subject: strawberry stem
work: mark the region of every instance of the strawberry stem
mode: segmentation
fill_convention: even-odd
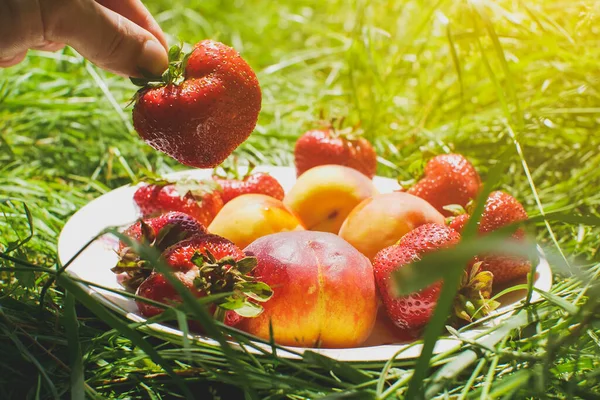
[[[254,317],[260,314],[263,309],[258,303],[264,302],[270,299],[273,293],[269,286],[263,282],[258,281],[249,273],[257,266],[257,259],[253,257],[246,257],[237,261],[230,256],[223,257],[219,260],[207,249],[204,253],[197,252],[193,255],[191,260],[199,269],[199,274],[195,281],[196,287],[208,295],[226,293],[231,293],[231,295],[216,302],[215,318],[221,318],[221,310],[224,316],[225,310],[231,310],[243,317]]]

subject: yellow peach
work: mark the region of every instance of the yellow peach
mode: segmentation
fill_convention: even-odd
[[[418,197],[402,192],[392,192],[394,193],[381,194],[365,200],[349,213],[338,234],[371,260],[379,250],[394,244],[405,234],[423,224],[430,223],[445,224],[444,216],[426,201]]]
[[[269,196],[261,194],[244,194],[228,202],[216,216],[208,228],[209,232],[229,239],[239,247],[244,248],[258,238],[274,233],[297,230],[302,230],[303,228],[299,220],[284,205],[281,201]]]
[[[365,199],[377,193],[376,188],[368,177],[354,169],[338,165],[323,165],[311,169],[302,174],[284,199],[284,203],[300,220],[307,230],[337,233],[343,222],[355,206]]]

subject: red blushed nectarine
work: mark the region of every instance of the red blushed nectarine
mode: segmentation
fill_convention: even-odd
[[[371,332],[377,315],[377,302],[372,265],[368,259],[340,237],[330,233],[307,231],[294,231],[274,234],[260,238],[245,249],[245,253],[257,257],[258,263],[254,273],[258,280],[267,283],[274,292],[273,297],[264,304],[264,312],[257,317],[245,320],[240,327],[250,333],[265,339],[269,339],[269,322],[272,322],[274,338],[278,344],[292,346],[334,348],[355,347],[364,342]]]

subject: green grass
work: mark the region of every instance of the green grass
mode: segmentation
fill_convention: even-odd
[[[600,82],[598,78],[600,3],[592,1],[352,1],[200,1],[174,2],[146,1],[173,44],[181,40],[191,44],[209,36],[236,47],[257,72],[263,93],[263,106],[256,132],[235,153],[256,164],[291,165],[294,140],[317,119],[320,112],[360,124],[379,153],[378,173],[408,183],[420,176],[424,162],[433,155],[453,151],[466,154],[492,188],[506,190],[521,200],[534,220],[528,225],[549,254],[556,273],[554,289],[544,300],[522,308],[496,330],[451,352],[415,360],[368,364],[339,364],[310,354],[297,363],[271,356],[237,355],[202,344],[181,343],[170,337],[158,338],[97,306],[62,275],[48,291],[43,306],[39,304],[41,287],[57,272],[56,239],[67,218],[88,201],[144,175],[146,170],[164,173],[181,167],[144,144],[132,129],[128,101],[136,90],[127,80],[100,71],[69,49],[57,54],[34,52],[20,66],[0,71],[0,316],[0,399],[65,398],[83,393],[90,398],[169,398],[191,392],[195,398],[269,398],[393,398],[422,393],[449,398],[598,398],[600,391],[600,318],[596,283],[600,268]],[[427,338],[434,341],[443,327],[443,314],[428,331]]]

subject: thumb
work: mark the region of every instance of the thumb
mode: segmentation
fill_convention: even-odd
[[[106,70],[125,76],[142,77],[143,71],[155,75],[159,75],[166,70],[168,63],[168,56],[166,50],[156,37],[146,30],[119,14],[93,1],[76,1],[68,2],[68,6],[58,8],[54,5],[46,10],[42,9],[42,13],[45,17],[45,23],[46,39],[68,44],[93,63]],[[49,4],[54,2],[42,2],[42,4]]]

